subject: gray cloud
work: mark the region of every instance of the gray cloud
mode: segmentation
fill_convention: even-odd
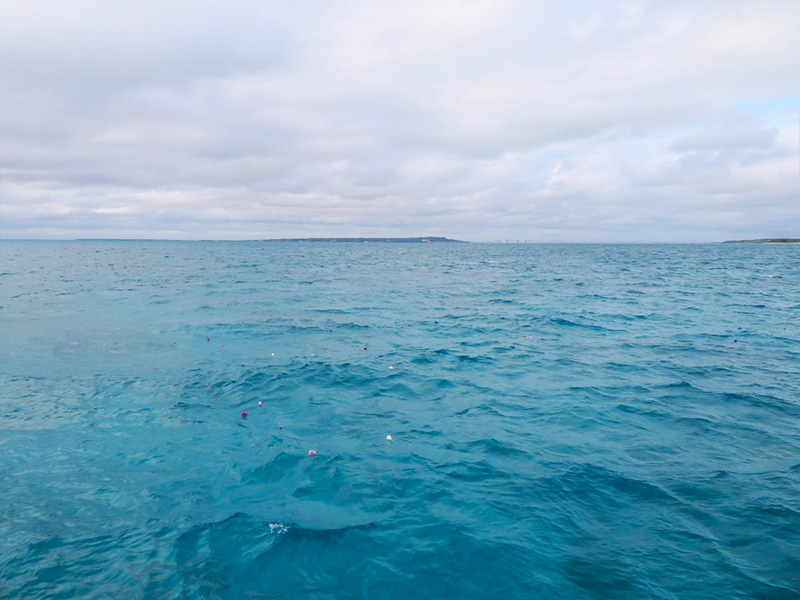
[[[771,2],[768,7],[742,2],[676,3],[610,2],[564,6],[556,2],[269,3],[253,2],[114,2],[29,3],[5,2],[0,27],[0,127],[0,235],[7,237],[95,237],[253,238],[321,235],[445,235],[470,239],[530,239],[564,241],[697,241],[731,237],[796,235],[800,225],[798,130],[800,51],[800,8],[793,2]]]

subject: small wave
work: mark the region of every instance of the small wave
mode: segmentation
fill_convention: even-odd
[[[510,475],[493,467],[487,460],[471,461],[464,461],[443,464],[436,467],[447,476],[451,478],[467,482],[481,482],[486,480],[503,479],[508,479]]]
[[[560,317],[550,318],[549,322],[555,325],[565,327],[573,327],[586,329],[594,331],[616,331],[616,330],[598,325],[594,324],[575,321]]]
[[[521,458],[529,456],[528,453],[507,443],[502,442],[494,438],[485,438],[466,443],[466,447],[471,451],[479,451],[490,456],[509,457],[517,457]]]

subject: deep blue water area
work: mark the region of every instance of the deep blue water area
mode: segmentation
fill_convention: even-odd
[[[487,598],[787,599],[800,597],[800,245],[557,245],[199,242],[2,242],[0,246],[0,598],[458,599]]]

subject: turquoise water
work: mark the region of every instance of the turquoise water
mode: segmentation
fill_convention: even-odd
[[[799,598],[800,578],[800,245],[421,245],[156,242],[4,242],[0,242],[2,344],[0,348],[0,598],[453,598]]]

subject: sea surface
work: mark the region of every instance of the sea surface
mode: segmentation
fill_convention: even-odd
[[[800,245],[563,245],[84,241],[80,242],[2,242],[0,250],[0,598],[451,599],[800,599]]]

